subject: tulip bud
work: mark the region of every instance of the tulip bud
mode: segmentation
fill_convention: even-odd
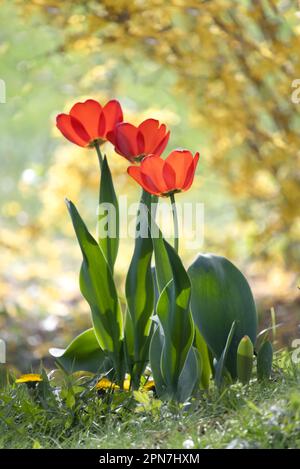
[[[273,349],[272,345],[270,341],[267,341],[263,343],[258,352],[257,361],[257,377],[259,381],[261,381],[265,379],[269,379],[271,374],[273,355]]]
[[[253,344],[248,336],[244,336],[241,340],[238,347],[237,352],[237,374],[238,378],[244,385],[249,383],[251,377],[253,365]]]

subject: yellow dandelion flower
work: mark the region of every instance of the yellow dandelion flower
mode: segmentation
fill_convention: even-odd
[[[120,390],[120,386],[119,386],[111,381],[105,377],[103,377],[97,382],[96,386],[96,390],[101,392],[108,390],[112,390],[116,391]],[[146,384],[145,385],[141,387],[141,391],[147,392],[151,391],[155,391],[155,385],[154,380],[148,380]],[[123,391],[127,392],[130,391],[131,378],[126,378],[123,382]]]
[[[115,390],[119,390],[120,388],[120,387],[108,379],[104,377],[97,382],[96,386],[96,390],[98,391]]]
[[[19,384],[22,383],[37,383],[43,381],[43,379],[41,375],[39,374],[22,374],[18,379],[17,378],[15,382]]]
[[[151,379],[147,381],[144,386],[142,386],[141,390],[147,392],[151,391],[155,391],[155,384],[154,380],[151,380]]]

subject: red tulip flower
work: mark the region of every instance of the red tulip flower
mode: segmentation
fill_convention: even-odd
[[[107,134],[113,130],[115,126],[123,120],[123,113],[119,102],[115,100],[110,100],[103,108],[96,100],[89,99],[82,103],[77,103],[73,106],[68,114],[59,114],[56,120],[56,124],[58,128],[65,137],[72,142],[82,147],[90,147],[95,146],[96,143],[100,144],[107,140]]]
[[[166,132],[166,126],[158,121],[154,119],[148,119],[144,121],[137,127],[129,123],[121,123],[117,125],[113,131],[109,133],[108,138],[115,147],[116,152],[132,162],[139,161],[146,156],[150,154],[155,154],[160,156],[164,150],[169,140],[170,132]]]
[[[143,159],[140,166],[129,166],[128,171],[129,175],[134,179],[142,186],[144,190],[154,195],[161,196],[170,196],[176,193],[188,190],[192,184],[199,157],[198,151],[193,158],[191,151],[183,150],[176,150],[171,152],[165,160],[156,155],[150,155]]]

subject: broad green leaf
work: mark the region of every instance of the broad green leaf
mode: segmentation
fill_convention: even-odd
[[[158,291],[158,300],[160,295],[167,284],[172,280],[173,276],[172,268],[166,247],[167,243],[162,237],[161,232],[158,238],[153,238],[153,242],[155,259],[155,266],[154,271],[156,275],[156,283]]]
[[[150,359],[150,363],[156,390],[157,394],[160,398],[164,398],[166,394],[166,384],[162,375],[161,368],[161,362],[162,352],[164,344],[164,339],[163,332],[159,324],[154,332],[151,340],[150,347],[149,355]]]
[[[230,261],[223,257],[210,254],[198,256],[188,270],[192,285],[191,307],[194,320],[209,347],[217,359],[221,358],[232,323],[236,321],[236,329],[227,358],[226,367],[232,377],[236,379],[236,356],[238,344],[243,336],[248,335],[253,343],[255,342],[257,326],[257,318],[254,300],[248,283],[243,275]]]
[[[207,345],[198,328],[195,326],[195,331],[194,346],[197,350],[201,358],[201,375],[200,384],[201,388],[207,390],[209,387],[210,380],[212,373],[211,364],[209,355],[209,351]]]
[[[141,348],[140,353],[140,360],[136,361],[136,358],[135,360],[132,372],[132,378],[134,388],[138,388],[140,384],[140,378],[144,372],[145,368],[149,361],[149,351],[150,345],[154,330],[155,330],[155,323],[151,321],[151,325],[150,330],[147,336],[145,336],[145,340],[143,348]]]
[[[112,178],[106,156],[105,156],[103,160],[101,175],[98,213],[97,230],[98,242],[112,272],[113,272],[115,263],[117,257],[119,245],[119,209],[118,200],[115,192]]]
[[[219,359],[217,362],[215,373],[215,381],[218,388],[220,388],[221,387],[226,366],[227,358],[230,348],[234,335],[236,328],[236,323],[234,320],[231,327],[226,341],[225,346]]]
[[[270,341],[267,341],[263,343],[258,352],[257,359],[257,377],[259,381],[266,379],[269,379],[271,374],[272,369],[273,353],[273,349],[272,345]]]
[[[165,340],[162,355],[161,366],[162,374],[170,392],[176,394],[179,377],[184,366],[187,356],[192,344],[194,332],[193,321],[189,309],[189,298],[190,292],[187,286],[181,290],[176,283],[175,279],[170,281],[162,292],[159,299],[157,307],[157,313],[164,332]]]
[[[199,389],[200,379],[202,371],[201,361],[201,357],[197,349],[193,347],[191,347],[188,353],[187,358],[182,371],[180,375],[177,387],[176,398],[177,402],[185,402],[192,394],[195,389]]]
[[[211,350],[207,346],[209,360],[211,369],[212,377],[214,380],[215,376],[215,370],[214,363],[215,359],[213,354]],[[197,329],[196,327],[195,329]]]
[[[113,367],[110,361],[100,347],[93,328],[90,328],[79,335],[72,341],[66,349],[50,349],[49,351],[52,356],[56,358],[57,364],[68,373],[79,371],[85,371],[95,373],[105,370],[106,371]]]
[[[127,371],[132,377],[132,373],[134,364],[134,336],[133,323],[130,315],[128,309],[126,310],[125,319],[124,341],[125,356],[126,360]]]
[[[189,278],[185,270],[181,260],[176,252],[163,238],[162,234],[152,218],[152,227],[154,227],[156,236],[152,236],[155,258],[155,262],[158,288],[160,292],[160,296],[157,305],[156,311],[160,321],[164,334],[164,342],[161,359],[161,372],[167,386],[169,396],[176,397],[178,381],[183,368],[194,337],[194,326],[190,310],[190,299],[191,287]]]
[[[157,276],[155,267],[154,265],[151,269],[153,281],[154,289],[154,311],[156,311],[156,308],[159,297],[159,294],[157,282]]]
[[[133,334],[134,350],[132,378],[134,386],[138,389],[140,377],[144,370],[148,360],[151,326],[151,317],[153,313],[154,305],[154,287],[151,269],[151,261],[153,250],[152,240],[149,236],[149,226],[150,216],[147,211],[151,209],[152,196],[143,190],[138,212],[135,244],[133,256],[131,261],[126,280],[126,294],[128,313],[131,318]]]
[[[82,252],[83,258],[80,274],[80,287],[83,295],[90,305],[92,316],[92,320],[96,337],[102,350],[108,353],[112,359],[117,373],[121,373],[122,359],[123,319],[118,297],[111,270],[100,247],[87,229],[75,206],[72,202],[67,201],[68,208],[79,244]]]

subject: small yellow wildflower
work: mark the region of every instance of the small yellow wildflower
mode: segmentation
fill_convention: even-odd
[[[148,380],[146,384],[144,386],[143,385],[141,390],[147,392],[151,391],[155,391],[155,384],[154,380],[150,380],[152,379]]]
[[[100,379],[96,385],[96,390],[100,392],[102,391],[111,390],[120,390],[120,386],[119,386],[111,381],[105,377],[104,377]],[[150,391],[155,391],[155,385],[154,380],[148,380],[148,381],[145,385],[141,387],[141,391],[149,392]],[[130,386],[131,382],[130,378],[126,378],[123,383],[123,391],[129,392],[128,391],[130,390]]]
[[[43,379],[41,375],[39,374],[23,374],[14,382],[19,383],[27,383],[32,382],[30,383],[35,383],[43,381]]]
[[[96,390],[98,391],[115,390],[119,390],[120,388],[119,386],[112,382],[108,379],[104,377],[97,382],[96,386]]]
[[[28,373],[30,374],[25,374],[21,375],[18,379],[15,380],[15,383],[19,384],[24,383],[30,388],[34,388],[38,383],[43,381],[42,375],[38,374]]]

